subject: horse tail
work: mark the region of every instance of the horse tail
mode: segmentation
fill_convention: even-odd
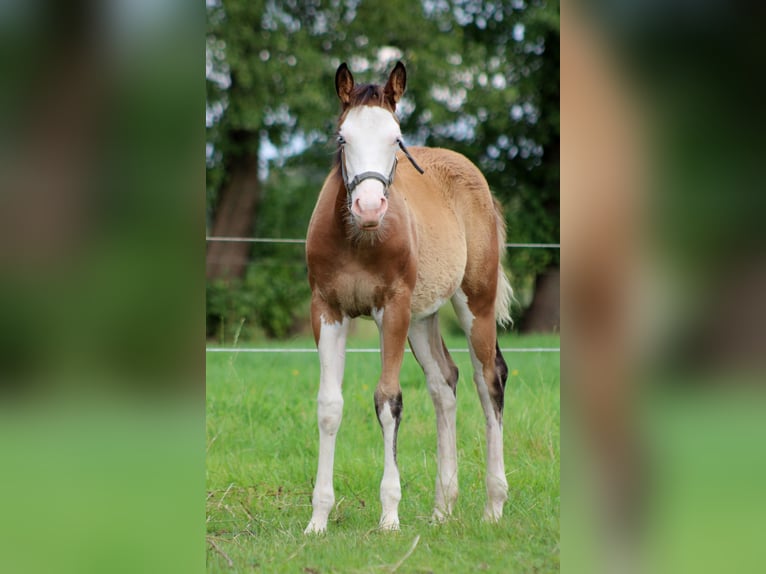
[[[503,327],[510,327],[513,323],[510,312],[510,308],[513,297],[513,291],[504,269],[503,263],[506,253],[506,225],[502,210],[502,206],[496,198],[493,198],[494,202],[495,220],[497,230],[498,252],[498,267],[497,271],[498,275],[496,296],[495,301],[495,310],[496,320],[499,325]]]

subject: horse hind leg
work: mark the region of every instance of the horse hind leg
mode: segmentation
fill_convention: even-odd
[[[507,499],[508,485],[505,473],[503,450],[503,424],[504,394],[508,371],[506,364],[498,348],[494,309],[492,305],[484,306],[482,312],[474,314],[469,303],[469,298],[461,289],[452,299],[456,313],[467,336],[474,374],[474,380],[486,420],[487,463],[486,487],[487,491],[487,503],[485,509],[484,518],[489,521],[496,521],[501,518],[504,504]]]
[[[439,331],[438,315],[434,315],[410,324],[409,335],[409,342],[414,355],[424,372],[429,392],[433,402],[436,415],[437,435],[437,470],[434,508],[432,519],[436,522],[442,522],[451,514],[458,495],[456,428],[456,389],[459,375],[458,370],[447,350]]]

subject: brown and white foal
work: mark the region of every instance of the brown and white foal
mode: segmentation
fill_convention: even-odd
[[[356,84],[345,62],[336,70],[336,90],[342,104],[338,133],[338,162],[323,185],[308,230],[306,247],[309,279],[312,291],[311,319],[321,365],[318,399],[319,459],[313,498],[313,514],[305,533],[324,532],[334,503],[333,468],[335,443],[343,408],[342,388],[346,339],[350,318],[370,315],[379,327],[382,368],[374,395],[376,413],[382,429],[385,458],[380,492],[382,529],[398,529],[401,491],[396,455],[397,432],[402,412],[402,396],[399,378],[406,340],[423,370],[436,411],[438,464],[433,520],[441,521],[451,513],[458,492],[456,434],[456,387],[459,373],[440,335],[437,310],[450,300],[467,336],[478,394],[486,417],[487,461],[485,519],[499,520],[508,491],[503,458],[502,419],[507,368],[496,342],[496,322],[509,323],[510,286],[500,263],[506,228],[483,175],[466,157],[441,148],[404,148],[395,109],[406,87],[406,68],[398,61],[385,86]]]

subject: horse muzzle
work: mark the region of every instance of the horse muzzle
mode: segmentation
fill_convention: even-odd
[[[383,188],[370,181],[370,185],[359,185],[352,195],[351,208],[351,212],[355,222],[361,230],[373,230],[378,228],[388,208],[388,202]]]

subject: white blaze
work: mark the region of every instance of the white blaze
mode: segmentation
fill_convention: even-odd
[[[343,157],[345,163],[346,175],[349,181],[353,180],[356,176],[366,172],[374,172],[388,178],[394,165],[397,145],[397,141],[401,136],[399,125],[392,113],[378,106],[359,106],[349,111],[339,131],[345,142]],[[351,198],[352,213],[362,226],[377,226],[387,209],[384,184],[376,179],[365,179],[353,190]]]

